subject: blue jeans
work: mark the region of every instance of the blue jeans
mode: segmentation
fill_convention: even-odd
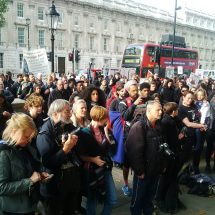
[[[152,215],[153,211],[153,204],[152,202],[154,198],[157,184],[158,178],[156,177],[152,178],[148,178],[140,179],[135,175],[134,174],[133,183],[133,191],[132,198],[131,202],[130,209],[132,215],[142,215],[144,212],[144,215]]]
[[[104,206],[101,214],[104,215],[110,215],[112,211],[113,205],[116,204],[117,200],[116,190],[112,175],[111,171],[106,170],[108,171],[105,172],[105,191],[106,191],[105,195]],[[92,193],[88,193],[87,198],[87,205],[86,214],[89,215],[95,215],[96,213],[96,209],[97,203],[96,196],[92,195]]]

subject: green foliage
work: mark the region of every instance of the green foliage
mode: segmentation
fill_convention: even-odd
[[[4,25],[6,20],[5,19],[4,15],[8,8],[7,8],[9,0],[0,0],[0,27],[2,27]]]

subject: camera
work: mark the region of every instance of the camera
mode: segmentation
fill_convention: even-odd
[[[105,169],[110,170],[112,169],[113,165],[113,163],[110,157],[106,155],[107,156],[101,156],[101,159],[106,162],[104,165]]]
[[[175,155],[173,151],[170,149],[168,144],[167,143],[163,143],[159,145],[159,152],[165,155],[169,158],[174,159],[174,155]]]
[[[64,140],[65,143],[68,139],[70,133],[70,135],[75,135],[80,131],[80,127],[77,128],[71,132],[66,132],[62,134],[62,136]]]

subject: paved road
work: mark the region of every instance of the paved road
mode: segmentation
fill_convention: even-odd
[[[215,196],[210,198],[197,196],[188,194],[186,192],[186,188],[182,187],[183,194],[180,197],[181,201],[186,205],[187,209],[185,210],[181,210],[181,211],[176,214],[178,215],[215,215]],[[124,196],[121,190],[122,182],[122,170],[115,168],[113,168],[113,174],[118,194],[118,204],[114,207],[112,215],[128,215],[130,214],[129,209],[130,198]],[[131,182],[132,176],[130,174],[129,180],[131,184]],[[159,215],[165,215],[165,213],[163,213],[159,212]]]

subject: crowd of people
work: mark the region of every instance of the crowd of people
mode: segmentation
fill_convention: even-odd
[[[193,175],[201,173],[199,166],[205,142],[205,166],[203,170],[207,173],[215,172],[215,154],[214,149],[215,127],[215,82],[207,78],[201,81],[198,86],[188,86],[184,78],[176,77],[175,79],[161,78],[156,74],[142,80],[134,73],[131,78],[123,77],[118,73],[106,77],[99,75],[93,80],[89,80],[83,75],[78,81],[74,75],[63,75],[57,78],[55,73],[46,76],[46,80],[43,80],[42,73],[35,74],[17,74],[17,80],[12,80],[12,74],[8,71],[6,75],[0,73],[0,206],[0,210],[3,215],[13,215],[17,214],[32,215],[39,213],[43,215],[65,215],[80,214],[95,215],[98,202],[103,204],[102,215],[108,215],[112,213],[112,208],[117,202],[117,196],[112,171],[113,165],[122,169],[122,191],[124,195],[131,198],[130,211],[132,215],[153,215],[154,202],[160,210],[167,213],[175,213],[180,209],[181,203],[178,196],[179,189],[178,180],[178,174],[184,165],[190,161]],[[24,99],[25,103],[22,113],[16,113],[13,109],[12,103],[15,98]],[[129,170],[134,172],[132,185],[128,182]]]

